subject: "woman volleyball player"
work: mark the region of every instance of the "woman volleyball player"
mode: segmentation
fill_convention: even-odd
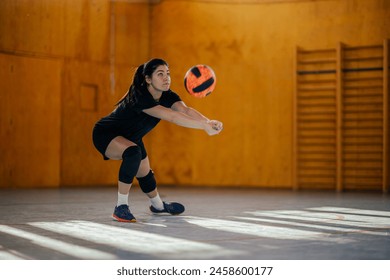
[[[113,112],[99,120],[93,128],[93,142],[98,151],[102,154],[104,159],[122,160],[119,171],[118,186],[118,199],[113,214],[113,218],[120,222],[137,222],[129,209],[128,196],[135,176],[142,190],[150,199],[150,210],[154,213],[168,213],[174,215],[182,213],[185,209],[183,205],[177,202],[166,202],[161,200],[158,192],[155,178],[142,140],[144,136],[156,126],[162,119],[183,127],[203,130],[209,135],[219,134],[223,128],[222,122],[215,120],[210,120],[194,109],[187,106],[176,93],[170,90],[171,81],[168,63],[161,59],[153,59],[138,67],[134,75],[132,83],[127,93],[117,104]]]

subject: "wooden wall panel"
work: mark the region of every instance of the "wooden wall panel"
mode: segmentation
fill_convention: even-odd
[[[278,74],[290,70],[285,65],[286,61],[275,60],[276,53],[269,56],[254,56],[257,50],[266,50],[265,46],[270,43],[261,25],[256,28],[250,28],[255,18],[264,18],[263,12],[255,6],[236,6],[225,4],[198,3],[192,4],[185,2],[175,3],[168,1],[153,7],[153,26],[160,26],[159,31],[152,29],[151,52],[153,56],[163,56],[170,63],[173,76],[173,89],[180,93],[187,104],[197,109],[209,117],[219,119],[224,122],[225,129],[221,135],[212,137],[177,129],[166,135],[159,135],[160,141],[165,143],[165,152],[158,143],[153,150],[159,158],[167,158],[171,160],[158,162],[161,167],[155,167],[169,169],[173,162],[189,153],[193,155],[189,162],[191,170],[191,184],[215,185],[288,186],[292,178],[289,169],[291,158],[289,152],[291,144],[289,138],[291,113],[289,106],[291,96],[286,95],[283,103],[278,101],[285,93],[277,91],[281,84],[289,84],[292,88],[292,81]],[[217,86],[215,92],[204,100],[195,100],[184,92],[182,78],[187,69],[197,63],[209,64],[215,70],[217,77]],[[161,181],[168,183],[179,183],[186,179],[176,173],[176,178],[155,172],[161,176]],[[291,51],[286,46],[274,45],[273,51],[287,56]],[[275,26],[272,37],[283,33],[282,26]],[[172,135],[177,139],[185,139],[178,150]],[[161,15],[169,12],[172,16],[164,21]],[[268,73],[279,73],[271,77]]]
[[[22,57],[0,54],[0,94],[1,98],[0,107],[0,187],[34,187],[39,186],[58,187],[60,183],[60,118],[61,106],[60,102],[62,62],[57,60]]]
[[[0,52],[13,55],[3,57],[5,75],[0,76],[2,88],[10,89],[10,94],[14,94],[20,84],[22,90],[21,97],[29,89],[42,93],[38,96],[56,96],[56,100],[39,98],[32,104],[39,108],[46,106],[56,111],[58,124],[57,131],[50,128],[43,133],[49,133],[50,157],[45,164],[39,164],[39,159],[29,163],[35,166],[33,170],[20,175],[25,163],[21,158],[27,147],[22,149],[20,154],[10,155],[19,149],[19,141],[7,141],[12,147],[4,154],[1,166],[2,186],[65,185],[103,185],[116,183],[119,162],[105,162],[93,147],[91,135],[94,122],[111,111],[115,103],[128,89],[135,66],[148,59],[148,39],[149,6],[146,0],[133,3],[128,1],[87,0],[57,1],[48,0],[26,1],[0,1]],[[57,69],[40,72],[35,60],[27,57],[38,57],[45,61],[52,61],[48,58],[58,59],[61,66]],[[9,79],[8,66],[20,58],[23,62],[23,71],[19,71],[19,84],[15,80]],[[4,120],[13,119],[14,115],[8,108],[12,108],[14,101],[8,100],[3,103],[7,110],[3,110]],[[53,82],[45,86],[27,82],[36,78],[41,81],[42,76]],[[38,117],[31,119],[38,128],[45,127],[47,120]],[[26,154],[30,157],[41,149],[40,143],[32,145],[32,149]],[[10,128],[8,122],[2,121],[1,126],[8,136]],[[38,139],[41,134],[28,130],[28,137]],[[25,107],[25,114],[35,114],[35,108]],[[47,176],[42,176],[40,169],[45,170],[50,165]],[[22,124],[28,117],[17,120]],[[24,71],[27,71],[28,79],[24,79]],[[55,165],[52,157],[55,150]],[[2,143],[6,135],[2,133]],[[28,72],[30,62],[32,70]],[[54,83],[58,88],[53,88]]]
[[[149,59],[149,46],[150,38],[149,27],[150,29],[149,20],[150,9],[147,1],[133,1],[134,3],[127,1],[111,1],[110,6],[111,12],[110,29],[110,40],[111,44],[110,51],[110,66],[113,62],[115,65],[124,66],[133,65],[137,66]],[[130,72],[129,78],[133,74]]]
[[[95,123],[102,117],[108,114],[115,108],[115,104],[123,95],[127,89],[131,81],[131,77],[134,67],[115,67],[114,74],[116,78],[115,90],[111,92],[111,86],[110,73],[111,69],[110,65],[87,62],[73,61],[66,61],[64,68],[64,76],[62,102],[62,125],[61,133],[62,137],[61,158],[61,184],[66,186],[73,185],[77,186],[80,185],[90,186],[103,185],[111,185],[116,184],[119,169],[120,161],[104,161],[102,157],[94,147],[92,141],[92,130]]]
[[[212,118],[219,118],[225,123],[225,129],[221,135],[211,138],[198,133],[168,126],[152,139],[152,151],[157,163],[157,175],[162,183],[188,183],[206,185],[240,185],[274,187],[291,187],[293,183],[293,141],[292,118],[294,79],[294,50],[296,45],[303,45],[309,48],[330,48],[343,41],[353,44],[367,44],[381,41],[390,35],[390,7],[387,1],[306,1],[294,2],[262,3],[255,1],[237,5],[238,1],[233,2],[195,1],[174,1],[166,0],[152,5],[151,28],[151,56],[162,56],[170,63],[173,75],[173,88],[179,92],[188,105],[193,106]],[[189,67],[198,63],[211,64],[217,75],[217,86],[215,92],[204,100],[196,100],[185,93],[182,84],[183,75]]]
[[[92,63],[74,61],[66,62],[64,69],[64,82],[63,86],[64,90],[62,100],[62,128],[61,132],[62,138],[61,161],[61,183],[64,185],[79,185],[108,184],[114,183],[117,177],[118,164],[111,161],[109,163],[104,161],[100,155],[95,149],[92,142],[92,130],[95,122],[101,117],[113,110],[115,102],[121,96],[117,95],[112,95],[110,91],[109,66]],[[82,100],[89,98],[83,95],[89,92],[86,88],[93,90],[96,96],[97,106],[90,104],[82,106]],[[93,110],[85,110],[86,106]],[[88,100],[93,103],[93,98]]]
[[[148,20],[149,7],[147,3],[135,3],[116,1],[100,1],[100,8],[92,6],[93,12],[88,12],[92,15],[90,21],[97,21],[100,13],[110,18],[103,17],[103,31],[99,40],[84,42],[83,36],[95,32],[98,26],[97,22],[88,24],[86,29],[81,27],[84,23],[77,22],[72,24],[79,25],[76,29],[81,33],[68,42],[69,55],[73,55],[76,59],[65,60],[62,106],[62,134],[67,136],[62,138],[61,163],[61,185],[99,185],[116,184],[120,161],[103,161],[102,157],[95,149],[92,142],[92,128],[96,121],[111,112],[114,108],[115,103],[119,100],[128,89],[136,66],[148,60]],[[87,88],[95,90],[96,98],[96,110],[84,110],[85,106],[94,107],[90,104],[82,105],[82,101],[89,100],[84,94],[88,94]],[[94,62],[101,56],[95,52],[95,60],[88,49],[94,50],[94,46],[103,53],[104,63]],[[80,39],[80,44],[91,43],[80,49],[70,47],[77,46],[76,37]],[[77,9],[80,18],[87,12]],[[69,13],[73,12],[70,5]]]
[[[8,52],[29,54],[34,56],[38,55],[75,58],[83,60],[102,61],[108,62],[110,57],[110,1],[104,0],[73,0],[69,1],[51,0],[19,0],[15,1],[11,0],[9,1],[0,1],[0,49]]]
[[[133,67],[153,57],[163,57],[170,63],[174,90],[181,94],[184,101],[211,118],[219,118],[225,123],[225,130],[220,136],[209,137],[200,131],[193,131],[163,123],[145,139],[152,164],[160,184],[176,184],[279,187],[293,187],[293,102],[295,45],[301,45],[309,49],[330,48],[342,41],[352,45],[369,45],[390,37],[390,6],[387,0],[357,1],[244,1],[187,1],[175,0],[153,1],[79,0],[63,1],[41,0],[2,0],[0,4],[0,53],[46,58],[51,57],[63,61],[62,86],[57,93],[62,95],[61,118],[63,130],[58,137],[65,139],[64,133],[73,137],[65,140],[61,152],[61,184],[98,184],[115,183],[114,168],[105,178],[106,163],[90,154],[94,152],[88,134],[94,119],[108,113],[109,103],[127,90]],[[217,74],[217,88],[212,95],[202,100],[193,99],[184,92],[183,77],[188,68],[197,63],[211,64]],[[88,93],[91,88],[97,88],[97,112],[84,110],[86,99],[80,99],[80,92]],[[92,171],[81,172],[87,162]],[[0,76],[0,81],[9,87],[9,82]],[[47,79],[58,73],[47,71]],[[29,87],[21,81],[21,87]]]
[[[6,0],[0,2],[0,50],[13,53],[27,53],[32,55],[61,56],[64,54],[64,32],[65,24],[64,12],[66,4],[72,2],[76,3],[76,1],[26,0]]]
[[[108,63],[110,56],[110,5],[110,1],[104,0],[96,0],[92,1],[88,0],[83,0],[79,1],[75,0],[69,1],[62,1],[67,3],[66,4],[63,14],[65,24],[63,32],[64,36],[65,56],[74,59],[86,61],[98,61]]]

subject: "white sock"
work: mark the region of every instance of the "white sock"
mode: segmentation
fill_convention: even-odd
[[[124,205],[122,204],[128,205],[128,198],[129,194],[122,194],[118,192],[118,197],[117,206]]]
[[[153,198],[150,198],[150,203],[151,201],[152,206],[158,210],[163,210],[164,208],[163,202],[162,201],[159,195],[160,194],[156,194],[158,195]]]

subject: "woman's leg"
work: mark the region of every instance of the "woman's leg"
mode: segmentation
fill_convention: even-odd
[[[158,193],[156,183],[153,172],[150,167],[150,163],[147,155],[141,162],[140,166],[136,175],[136,177],[142,190],[149,198],[153,206],[160,210],[164,209],[164,206],[162,201]]]
[[[110,142],[106,149],[105,154],[108,158],[115,160],[121,160],[122,158],[123,153],[128,147],[133,146],[137,146],[135,143],[121,136],[117,136]]]
[[[119,221],[124,222],[134,222],[136,221],[134,217],[131,213],[128,206],[128,197],[131,186],[134,178],[139,168],[141,161],[141,157],[142,157],[140,148],[133,142],[121,136],[118,136],[111,141],[107,148],[105,153],[106,157],[116,160],[123,160],[119,170],[118,191],[118,198],[117,205],[114,211],[113,217]]]
[[[150,167],[148,156],[141,160],[144,151],[133,142],[121,136],[118,136],[111,141],[106,150],[105,154],[108,158],[113,159],[122,160],[122,162],[119,173],[118,190],[118,204],[113,215],[118,221],[127,222],[134,222],[136,221],[133,215],[131,214],[127,204],[120,205],[122,201],[126,201],[128,198],[128,194],[131,187],[133,178],[136,176],[140,184],[142,190],[150,199],[152,205],[150,209],[155,213],[166,212],[174,215],[184,212],[184,206],[177,202],[170,203],[162,202],[157,190],[156,183],[153,172]]]
[[[136,147],[137,145],[133,142],[121,136],[118,136],[112,140],[108,146],[106,150],[105,155],[109,158],[115,160],[123,160],[124,153],[128,148],[133,146]],[[121,194],[128,194],[132,184],[132,182],[130,183],[122,182],[120,179],[118,182],[118,192]],[[125,166],[123,166],[124,170]],[[134,176],[136,175],[135,173]]]
[[[170,203],[162,201],[160,197],[157,189],[156,182],[153,171],[151,170],[149,160],[147,156],[142,160],[138,171],[136,177],[138,180],[140,187],[145,194],[149,197],[151,203],[150,210],[155,213],[162,213],[166,212],[175,215],[182,213],[185,209],[183,205],[179,203],[175,202]]]

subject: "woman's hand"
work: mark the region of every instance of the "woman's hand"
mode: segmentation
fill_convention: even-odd
[[[211,123],[213,128],[218,131],[222,131],[223,127],[223,126],[222,122],[215,120],[211,120],[210,123]]]
[[[215,120],[210,120],[206,122],[205,126],[205,130],[207,134],[211,136],[214,135],[218,134],[222,131],[223,127],[223,126],[222,122]]]

